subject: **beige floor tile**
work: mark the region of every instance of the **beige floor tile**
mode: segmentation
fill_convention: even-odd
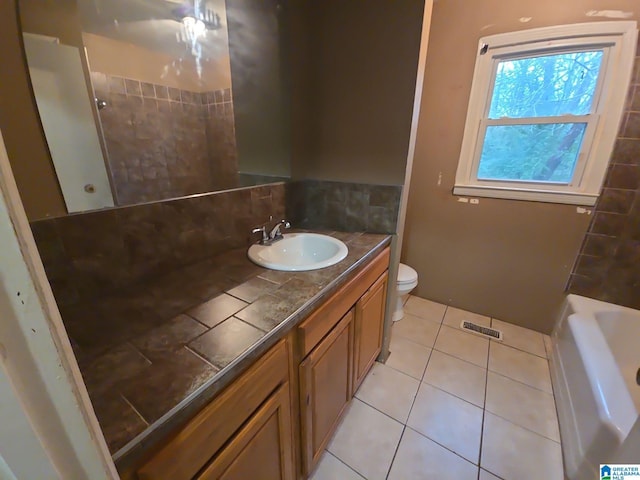
[[[446,480],[477,480],[478,467],[460,457],[427,438],[407,427],[403,435],[388,478],[390,480],[431,480],[435,479]]]
[[[546,352],[544,344],[544,337],[541,333],[502,321],[495,319],[492,320],[492,327],[503,331],[503,339],[502,343],[539,356],[546,359]]]
[[[546,354],[547,358],[550,359],[551,357],[553,348],[551,338],[549,335],[544,335],[543,338],[544,338],[544,342]]]
[[[466,333],[458,329],[443,325],[440,330],[434,348],[440,351],[451,355],[479,366],[485,368],[487,364],[487,357],[489,344],[489,340],[480,337],[472,334]]]
[[[479,480],[500,480],[499,477],[497,477],[494,475],[486,471],[487,470],[480,469]]]
[[[339,460],[330,453],[325,451],[314,473],[310,478],[310,480],[365,480],[362,476],[357,473]]]
[[[560,480],[564,479],[561,448],[559,444],[487,412],[485,418],[483,434],[481,467],[506,480],[537,480],[542,477],[552,480]]]
[[[403,430],[403,425],[357,399],[353,399],[351,404],[327,449],[332,454],[350,467],[369,480],[385,479],[389,469]]]
[[[431,356],[424,376],[423,381],[437,387],[478,406],[482,408],[484,406],[485,388],[487,371],[483,368],[438,351],[434,351]]]
[[[553,395],[500,375],[490,371],[487,382],[487,391],[486,410],[504,418],[518,425],[533,431],[559,443],[560,439],[555,404]]]
[[[356,397],[371,406],[404,424],[407,418],[420,384],[420,381],[383,364],[376,362],[356,393]]]
[[[491,342],[489,357],[489,370],[495,372],[552,394],[551,382],[548,363],[547,360],[532,354],[524,352],[496,342]]]
[[[441,323],[446,310],[446,305],[441,304],[415,296],[411,295],[404,306],[405,313],[408,313],[424,319],[439,323]]]
[[[432,347],[437,336],[440,324],[427,320],[405,312],[404,318],[398,322],[394,322],[392,334],[396,336],[400,336],[420,344],[427,347]]]
[[[476,464],[478,463],[483,411],[478,407],[427,384],[422,383],[410,414],[407,425],[415,430]]]
[[[416,343],[401,336],[392,334],[392,336],[389,348],[390,354],[385,365],[400,371],[417,379],[421,380],[428,362],[432,349]]]
[[[488,327],[492,326],[490,317],[470,312],[464,310],[449,306],[445,314],[443,322],[445,324],[455,328],[460,328],[461,322],[463,321],[470,321],[474,323]]]

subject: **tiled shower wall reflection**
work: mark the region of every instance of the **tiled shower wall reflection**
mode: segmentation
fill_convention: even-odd
[[[99,112],[117,201],[121,205],[164,199],[238,186],[237,172],[238,166],[235,136],[233,107],[230,89],[207,92],[193,92],[92,71],[91,76],[96,96],[108,104]]]
[[[252,228],[263,223],[272,215],[277,218],[285,216],[285,185],[281,183],[226,192],[220,192],[194,197],[80,214],[32,222],[31,226],[46,272],[57,302],[61,307],[84,302],[124,289],[135,289],[138,283],[161,276],[235,248],[246,247],[252,240],[249,235]],[[185,277],[182,283],[189,283]]]
[[[634,308],[640,309],[640,48],[636,58],[633,77],[621,129],[614,148],[603,190],[594,211],[592,220],[570,279],[568,288],[570,292]]]

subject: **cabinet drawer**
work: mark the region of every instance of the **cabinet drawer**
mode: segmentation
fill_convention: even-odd
[[[182,480],[192,479],[210,460],[279,385],[287,382],[289,376],[288,351],[285,339],[277,344],[199,413],[149,461],[137,473],[140,480]]]
[[[329,332],[340,320],[344,315],[382,274],[388,268],[391,248],[387,247],[374,259],[345,284],[341,286],[335,294],[315,311],[303,322],[298,327],[298,338],[301,357],[305,357]]]

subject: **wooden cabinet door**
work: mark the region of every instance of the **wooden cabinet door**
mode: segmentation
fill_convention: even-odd
[[[137,471],[137,478],[141,480],[191,480],[223,450],[244,427],[279,386],[289,384],[289,352],[286,341],[282,340],[258,360],[244,373],[202,410]],[[282,414],[289,409],[290,401],[280,407]]]
[[[384,317],[386,301],[387,279],[386,271],[357,302],[355,310],[355,331],[354,354],[354,384],[353,388],[355,392],[370,369],[381,350]]]
[[[295,468],[293,457],[293,445],[289,386],[288,382],[279,387],[265,402],[215,459],[195,478],[199,480],[293,480]]]
[[[305,475],[310,474],[323,451],[352,395],[352,371],[353,311],[351,309],[306,358],[300,365],[300,391],[303,465]]]

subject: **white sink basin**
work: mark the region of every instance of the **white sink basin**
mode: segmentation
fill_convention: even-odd
[[[251,246],[248,251],[249,258],[255,263],[263,267],[274,270],[289,271],[304,271],[320,269],[336,264],[347,256],[348,248],[342,241],[326,235],[311,233],[294,233],[285,235],[283,239],[268,246],[256,244]]]

